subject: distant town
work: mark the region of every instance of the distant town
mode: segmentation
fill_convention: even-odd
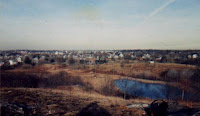
[[[176,63],[185,64],[196,65],[200,65],[200,50],[100,50],[67,50],[68,51],[60,50],[46,50],[48,51],[42,50],[6,50],[4,51],[0,51],[0,65],[2,69],[8,69],[13,68],[19,66],[23,64],[29,64],[35,66],[35,65],[48,64],[68,64],[72,65],[79,64],[84,64],[91,65],[107,63],[112,62],[144,62],[153,64],[158,62],[159,63]]]

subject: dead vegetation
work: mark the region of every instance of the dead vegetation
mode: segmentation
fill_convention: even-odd
[[[124,106],[131,102],[136,102],[134,101],[130,101],[124,100],[120,98],[114,97],[106,97],[101,95],[97,93],[88,93],[81,91],[76,91],[72,93],[71,94],[68,90],[62,91],[64,90],[41,89],[29,89],[19,88],[13,89],[9,88],[5,88],[0,90],[1,97],[1,102],[6,102],[19,103],[23,104],[26,103],[27,105],[31,105],[39,107],[39,111],[38,114],[45,115],[77,115],[81,113],[81,109],[85,109],[89,106],[94,103],[103,109],[107,111],[104,112],[106,112],[113,115],[128,115],[133,114],[139,116],[144,112],[143,110],[129,109],[125,107]]]
[[[84,83],[81,77],[77,76],[73,76],[67,73],[67,72],[62,71],[60,72],[55,74],[45,73],[41,73],[41,72],[34,74],[36,73],[22,72],[2,72],[0,77],[1,81],[0,86],[3,87],[17,87],[34,88],[56,88],[60,86],[69,86],[74,85],[79,86],[86,89],[89,87],[90,89],[91,87],[88,83]]]
[[[102,64],[95,67],[93,66],[91,66],[84,72],[89,72],[95,69],[93,68],[95,68],[97,73],[115,74],[125,76],[129,76],[141,78],[151,79],[155,79],[160,80],[158,79],[163,78],[159,75],[163,72],[170,69],[182,70],[189,69],[195,69],[196,67],[197,66],[187,65],[180,64],[164,63],[166,64],[160,63],[151,64],[147,63],[133,63],[129,64],[119,63],[112,63],[110,64]]]
[[[149,77],[151,77],[158,80],[166,78],[166,76],[160,75],[165,73],[162,73],[171,69],[180,71],[185,70],[193,70],[197,67],[183,65],[167,64],[153,64],[137,63],[135,64],[108,64],[85,66],[75,66],[79,68],[75,68],[74,66],[60,65],[44,65],[26,68],[21,67],[13,70],[1,71],[1,102],[6,102],[10,101],[17,102],[32,104],[37,103],[44,109],[41,109],[42,113],[46,115],[50,112],[48,110],[49,104],[55,111],[51,111],[58,115],[75,115],[79,113],[81,108],[82,109],[86,107],[95,102],[99,107],[107,109],[108,113],[116,115],[141,115],[143,111],[135,109],[128,109],[125,107],[127,104],[141,102],[148,103],[152,100],[136,99],[123,100],[124,95],[113,83],[114,80],[122,78],[129,76],[143,79],[153,79]],[[192,107],[200,103],[184,102],[180,101],[185,105]],[[141,81],[147,81],[151,83],[153,81],[147,80],[138,80]],[[168,75],[172,74],[170,72]],[[125,96],[128,98],[128,95]]]

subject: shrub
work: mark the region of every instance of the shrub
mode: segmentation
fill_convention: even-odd
[[[39,76],[37,75],[41,75],[39,73],[35,74],[31,74],[22,72],[11,72],[13,73],[7,72],[2,72],[0,77],[1,81],[0,86],[3,87],[19,87],[36,88],[42,87],[47,88],[56,88],[58,86],[66,86],[75,85],[86,86],[86,84],[82,81],[81,77],[78,76],[74,77],[65,72],[59,72],[58,74],[50,75],[52,74],[47,74]]]
[[[24,61],[25,64],[31,64],[31,59],[28,57],[26,57]]]
[[[1,81],[0,86],[3,87],[25,87],[34,88],[38,87],[39,82],[40,80],[36,75],[32,75],[23,73],[12,73],[5,72],[1,73]]]
[[[105,95],[109,95],[113,96],[117,95],[118,92],[116,88],[115,90],[115,86],[112,81],[108,76],[106,79],[105,77],[105,84],[103,85],[102,86],[100,90],[100,94],[101,93]]]

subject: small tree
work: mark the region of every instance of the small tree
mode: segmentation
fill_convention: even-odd
[[[25,64],[31,64],[31,59],[28,57],[26,57],[24,61]]]
[[[51,59],[50,62],[53,63],[56,61],[53,59]]]
[[[181,78],[180,77],[180,82],[182,89],[182,101],[184,99],[185,91],[189,86],[190,88],[191,82],[191,78],[194,74],[195,73],[191,70],[185,70],[183,71],[182,71],[180,76]]]
[[[174,69],[170,69],[167,73],[167,76],[169,80],[176,80],[177,84],[178,83],[180,75],[178,71]]]
[[[122,74],[124,74],[124,70],[125,64],[121,62],[120,65],[122,72]]]
[[[75,64],[75,60],[72,58],[69,59],[69,64],[71,65]]]
[[[120,85],[123,91],[123,98],[126,99],[127,94],[128,90],[128,86],[129,82],[128,84],[129,80],[127,79],[121,79],[120,81]]]
[[[104,83],[101,88],[101,93],[105,95],[113,95],[117,94],[114,88],[115,88],[115,86],[112,81],[110,77],[108,76],[106,76],[104,81],[105,85]]]

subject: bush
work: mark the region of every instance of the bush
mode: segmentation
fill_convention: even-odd
[[[46,77],[41,77],[37,76],[40,74],[33,74],[17,72],[11,72],[13,73],[6,72],[2,72],[0,77],[1,81],[0,86],[3,87],[19,87],[36,88],[42,87],[47,88],[56,88],[58,86],[66,86],[75,85],[86,86],[86,84],[82,81],[81,77],[78,76],[74,77],[65,72],[60,72],[57,74],[52,75],[48,74],[44,75],[42,75]]]
[[[68,62],[69,62],[70,66],[71,65],[75,64],[75,60],[72,58],[70,58]]]
[[[108,76],[106,79],[105,77],[105,84],[103,85],[102,86],[100,90],[100,94],[101,93],[104,95],[109,95],[113,96],[117,95],[118,92],[115,88],[115,86],[112,81]]]
[[[1,81],[0,86],[3,87],[25,87],[34,88],[38,87],[39,82],[40,80],[36,75],[32,75],[23,73],[12,73],[5,72],[1,73]]]
[[[25,64],[31,64],[31,59],[28,57],[26,57],[24,61]]]

